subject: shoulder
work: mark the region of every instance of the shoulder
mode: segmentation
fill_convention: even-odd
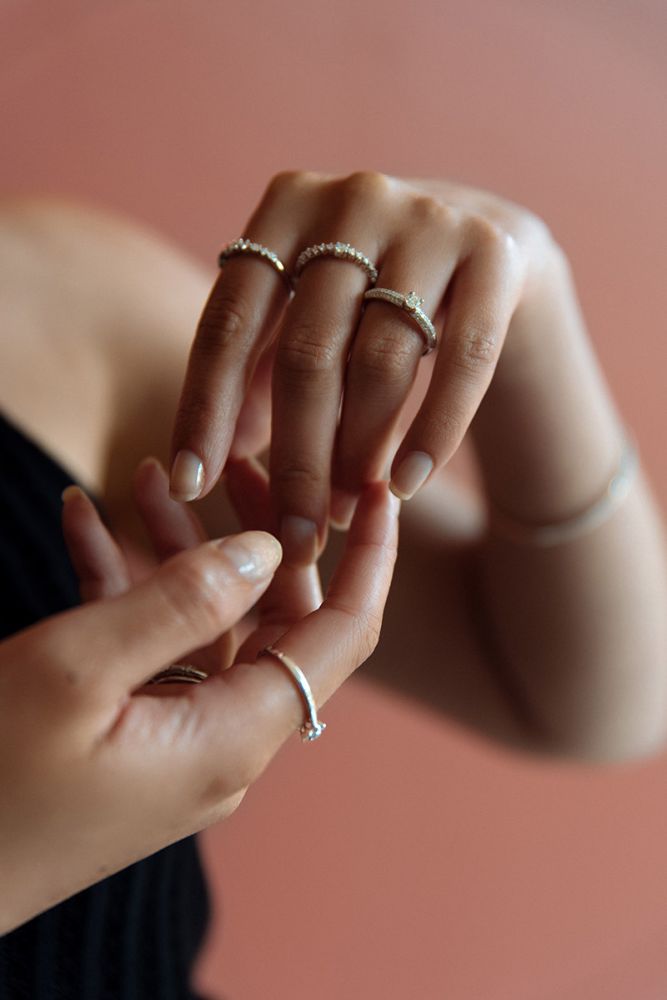
[[[0,406],[86,485],[114,506],[126,492],[130,476],[139,459],[149,452],[166,458],[170,430],[188,350],[198,316],[211,284],[211,275],[159,235],[124,218],[92,206],[56,198],[24,197],[0,201],[0,320],[1,328]]]

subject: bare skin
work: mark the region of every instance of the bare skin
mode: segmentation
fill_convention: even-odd
[[[415,200],[440,219],[431,201],[453,203],[498,245],[498,228],[517,226],[513,240],[521,241],[527,225],[530,247],[522,243],[523,276],[492,359],[471,356],[466,377],[474,383],[467,406],[466,438],[481,465],[481,486],[462,481],[449,467],[432,473],[427,486],[403,506],[401,551],[381,641],[366,671],[425,701],[431,707],[517,748],[607,760],[656,752],[664,743],[666,726],[665,560],[661,524],[643,478],[622,507],[594,533],[546,551],[485,534],[480,512],[486,499],[528,524],[560,520],[586,507],[601,493],[619,459],[621,425],[588,345],[566,261],[543,227],[532,216],[489,195],[433,181],[394,186],[375,181],[375,186]],[[0,381],[0,405],[104,503],[120,545],[127,576],[147,573],[147,543],[128,484],[139,461],[149,453],[168,463],[172,429],[190,342],[213,276],[156,238],[104,214],[53,201],[24,200],[5,203],[0,214],[0,302],[5,333]],[[406,449],[437,452],[440,465],[459,439],[427,440],[429,427],[453,428],[452,422],[422,415],[412,426],[408,415],[418,411],[419,384],[413,396],[393,402],[391,419],[378,434],[370,465],[361,465],[352,438],[347,459],[337,466],[335,488],[353,499],[401,440],[395,473]],[[225,430],[227,445],[238,455],[265,447],[267,364],[234,433]],[[257,282],[280,315],[280,280],[261,262],[234,260],[223,270],[224,282]],[[197,508],[209,533],[218,536],[230,531],[233,516],[218,487]],[[394,339],[407,335],[400,315],[378,303],[375,321]],[[319,485],[297,514],[316,518],[321,537],[327,532]],[[433,414],[447,397],[425,362],[416,379],[437,393]],[[95,879],[93,863],[70,884],[69,891]],[[312,267],[311,292],[318,295],[327,283]],[[287,561],[291,572],[313,572],[298,559]],[[108,582],[116,571],[107,559],[101,575]],[[412,370],[418,372],[419,341],[415,336]],[[34,897],[19,917],[41,908]],[[362,658],[356,650],[340,679]],[[282,495],[274,482],[273,518]],[[316,603],[312,591],[299,608]],[[61,899],[68,888],[53,889]]]
[[[43,336],[8,338],[2,401],[4,410],[109,503],[124,546],[118,547],[86,495],[74,487],[64,497],[63,527],[87,606],[50,618],[0,643],[0,868],[1,874],[0,933],[119,869],[230,814],[282,744],[304,723],[304,704],[284,669],[259,651],[279,639],[280,649],[305,666],[316,702],[321,706],[372,650],[378,636],[396,551],[398,503],[381,483],[370,487],[352,526],[346,551],[322,598],[316,567],[281,567],[281,546],[267,531],[247,531],[207,543],[205,529],[189,510],[169,499],[166,474],[153,459],[142,464],[124,501],[114,475],[125,465],[109,460],[109,449],[118,441],[125,447],[127,407],[139,404],[132,392],[147,392],[125,378],[129,356],[111,334],[129,322],[132,340],[148,318],[133,299],[122,260],[134,250],[137,265],[151,265],[141,254],[144,239],[100,218],[92,224],[105,263],[117,237],[119,300],[95,281],[70,299],[68,283],[85,279],[85,257],[95,258],[90,221],[57,206],[9,207],[2,236],[7,257],[5,325],[16,333],[38,317]],[[256,524],[268,509],[268,484],[252,467],[239,463],[234,480],[243,495],[243,512]],[[209,676],[201,685],[145,687],[154,674],[176,662],[198,663]],[[157,558],[154,564],[131,538],[137,524],[129,516],[132,492]],[[84,352],[78,322],[99,333],[100,353]],[[43,264],[54,268],[56,281],[44,299],[38,293]],[[105,363],[111,339],[122,361],[113,378]],[[150,430],[136,446],[151,451],[158,441]],[[105,303],[101,313],[86,312],[89,302]],[[72,323],[59,322],[71,308]],[[252,625],[243,619],[254,608]]]

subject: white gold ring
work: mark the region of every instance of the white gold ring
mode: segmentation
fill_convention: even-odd
[[[431,352],[437,345],[437,333],[431,320],[421,307],[425,301],[413,291],[403,294],[391,289],[381,288],[374,288],[367,291],[364,295],[364,300],[381,300],[397,306],[409,314],[418,326],[423,336],[425,346],[422,354],[425,355]]]
[[[377,269],[373,263],[368,257],[348,243],[336,242],[330,242],[309,246],[300,253],[296,261],[294,272],[297,279],[306,265],[316,258],[324,256],[332,256],[336,258],[349,261],[358,265],[365,271],[372,285],[377,281],[378,275]]]
[[[221,268],[228,258],[243,254],[255,255],[265,260],[278,272],[285,282],[291,294],[294,288],[292,279],[284,264],[277,254],[264,245],[252,241],[246,238],[241,237],[223,247],[218,256],[218,264]]]
[[[276,659],[289,671],[302,697],[306,707],[307,717],[303,724],[299,729],[303,741],[313,742],[320,736],[326,727],[325,723],[318,720],[316,704],[308,680],[303,672],[293,659],[280,650],[272,646],[267,646],[259,652],[258,656],[267,655]]]

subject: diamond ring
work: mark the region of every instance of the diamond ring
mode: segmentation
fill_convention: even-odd
[[[330,242],[310,246],[301,251],[296,261],[294,272],[297,279],[306,265],[316,258],[324,256],[332,256],[336,258],[349,261],[358,265],[365,271],[372,285],[378,280],[378,270],[368,257],[348,243],[338,242]]]
[[[221,268],[228,258],[243,254],[249,254],[257,256],[267,261],[282,277],[291,293],[293,289],[293,281],[284,264],[277,254],[264,245],[252,241],[246,238],[242,237],[224,246],[218,255],[218,264]]]
[[[397,306],[409,314],[418,326],[422,334],[424,341],[423,355],[430,353],[437,345],[437,333],[431,320],[421,308],[425,301],[413,291],[403,294],[392,289],[380,288],[374,288],[367,291],[364,295],[364,300],[381,300]]]

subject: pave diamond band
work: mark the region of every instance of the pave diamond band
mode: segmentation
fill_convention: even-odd
[[[306,707],[307,717],[303,724],[299,729],[303,741],[313,742],[320,736],[326,727],[325,723],[318,720],[317,709],[310,685],[304,673],[292,658],[277,648],[269,645],[259,652],[258,656],[270,656],[276,660],[289,671],[302,697]]]
[[[349,261],[358,265],[365,271],[372,285],[378,280],[378,270],[368,257],[348,243],[338,242],[330,242],[310,246],[304,249],[297,258],[294,271],[296,279],[298,278],[306,265],[316,258],[324,256],[332,256],[336,258]]]
[[[424,299],[420,297],[414,291],[404,294],[391,289],[381,288],[374,288],[367,291],[364,296],[364,300],[381,300],[397,306],[409,314],[418,326],[423,336],[424,346],[423,355],[430,353],[437,345],[437,333],[431,320],[422,309]]]
[[[264,245],[252,241],[246,238],[241,237],[223,247],[218,257],[218,264],[221,268],[228,258],[243,254],[248,254],[258,256],[267,261],[282,277],[291,293],[294,287],[292,279],[284,264],[277,254]]]

